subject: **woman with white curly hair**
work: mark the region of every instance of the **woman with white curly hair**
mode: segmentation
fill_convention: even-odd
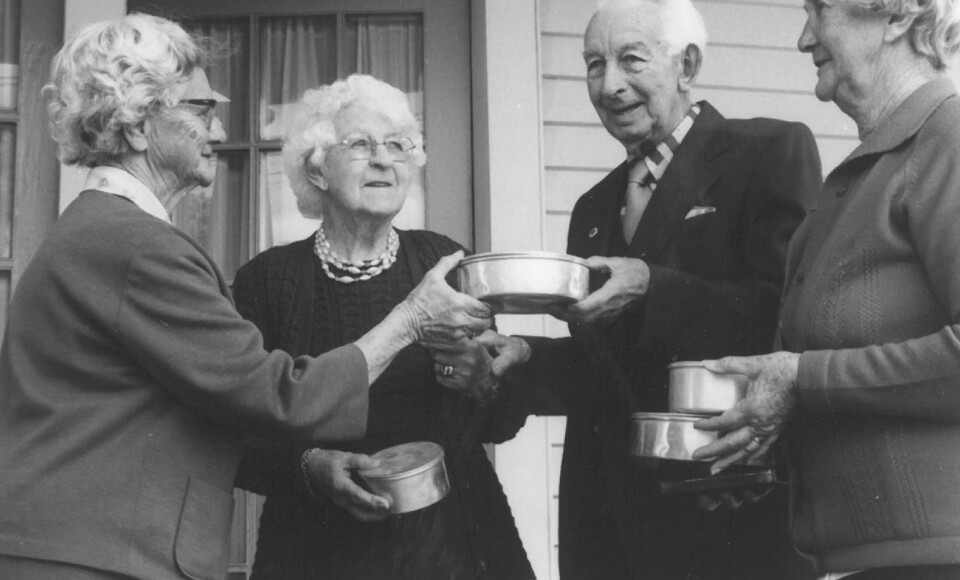
[[[529,358],[527,343],[488,331],[474,340],[465,340],[455,352],[429,351],[418,344],[404,349],[370,391],[370,415],[363,441],[324,448],[248,449],[237,484],[267,496],[260,524],[253,578],[263,580],[364,579],[455,580],[460,579],[527,580],[533,577],[506,499],[481,443],[511,438],[525,419],[510,420],[500,411],[503,397],[492,397],[505,367]],[[455,241],[433,232],[397,230],[392,224],[425,161],[420,130],[402,91],[369,76],[355,75],[306,93],[297,107],[283,149],[286,171],[303,214],[320,220],[315,234],[304,240],[265,251],[239,270],[233,288],[239,311],[259,326],[269,346],[297,355],[319,355],[352,340],[388,314],[442,256],[462,249]],[[402,443],[430,441],[443,446],[451,490],[446,498],[419,511],[388,517],[388,500],[367,492],[351,479],[352,471],[374,466],[369,454]]]
[[[725,359],[711,364],[713,369],[752,376],[747,397],[732,410],[697,426],[726,432],[725,437],[696,453],[701,458],[717,458],[714,470],[765,452],[782,435],[786,439],[794,468],[792,533],[796,546],[813,557],[829,577],[862,580],[943,580],[960,578],[960,250],[960,96],[945,69],[960,47],[960,3],[956,0],[805,0],[807,19],[797,45],[817,66],[816,97],[833,102],[857,123],[861,143],[827,178],[821,196],[793,238],[789,249],[780,331],[781,352],[758,357]]]
[[[226,137],[213,108],[225,99],[211,88],[204,73],[204,50],[175,23],[159,18],[135,14],[90,26],[66,44],[56,57],[48,91],[53,131],[62,161],[92,168],[84,191],[63,213],[24,272],[11,304],[0,360],[0,575],[4,580],[171,579],[222,579],[226,574],[235,477],[240,460],[244,431],[259,438],[319,444],[360,438],[368,422],[369,388],[403,348],[418,341],[455,341],[488,329],[493,320],[488,306],[450,289],[443,278],[459,259],[455,248],[413,286],[372,324],[318,357],[292,357],[281,350],[269,351],[256,327],[236,313],[225,277],[198,243],[170,223],[169,212],[186,191],[212,183],[216,169],[212,145]]]

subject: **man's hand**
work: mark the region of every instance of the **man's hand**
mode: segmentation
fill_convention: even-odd
[[[550,311],[551,315],[568,322],[603,322],[612,320],[624,313],[627,309],[642,299],[648,290],[650,279],[650,269],[644,261],[632,258],[592,256],[587,261],[590,270],[609,274],[609,278],[602,287],[577,303]]]

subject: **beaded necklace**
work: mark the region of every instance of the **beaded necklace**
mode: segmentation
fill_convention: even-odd
[[[314,237],[314,252],[321,261],[323,272],[332,280],[346,284],[368,280],[380,274],[391,267],[395,263],[399,246],[399,237],[395,229],[391,228],[388,238],[386,251],[378,257],[370,260],[355,261],[357,262],[343,260],[333,252],[325,235],[323,227],[323,220],[321,219]]]

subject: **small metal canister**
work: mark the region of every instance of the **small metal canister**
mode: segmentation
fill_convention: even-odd
[[[380,460],[380,466],[374,469],[359,470],[358,474],[371,492],[388,499],[390,503],[389,513],[394,514],[406,513],[422,509],[439,501],[449,493],[449,482],[444,460],[444,452],[441,446],[432,442],[411,442],[387,448],[375,453],[372,457]]]
[[[694,422],[705,418],[704,416],[679,413],[632,413],[631,450],[633,456],[643,458],[693,461],[692,454],[695,450],[716,440],[718,436],[717,432],[694,429]]]
[[[746,394],[749,378],[741,374],[719,374],[708,370],[702,362],[677,362],[669,365],[669,398],[668,407],[670,412],[712,415],[720,414],[736,405]]]

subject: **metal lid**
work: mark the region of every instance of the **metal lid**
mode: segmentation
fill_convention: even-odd
[[[632,421],[650,420],[657,421],[670,421],[693,422],[712,417],[712,415],[688,413],[676,413],[672,412],[664,413],[636,412],[631,414]]]
[[[443,459],[444,455],[443,449],[439,444],[432,442],[411,442],[387,448],[377,452],[371,456],[381,461],[378,468],[357,471],[363,478],[387,480],[404,478],[421,473],[431,468]]]
[[[676,368],[702,368],[706,369],[705,363],[701,361],[678,361],[668,365],[668,370]]]
[[[586,267],[588,263],[584,259],[571,255],[551,252],[537,251],[521,251],[519,252],[490,252],[477,254],[464,258],[460,263],[461,266],[471,263],[509,259],[536,259],[551,260],[569,262]]]

